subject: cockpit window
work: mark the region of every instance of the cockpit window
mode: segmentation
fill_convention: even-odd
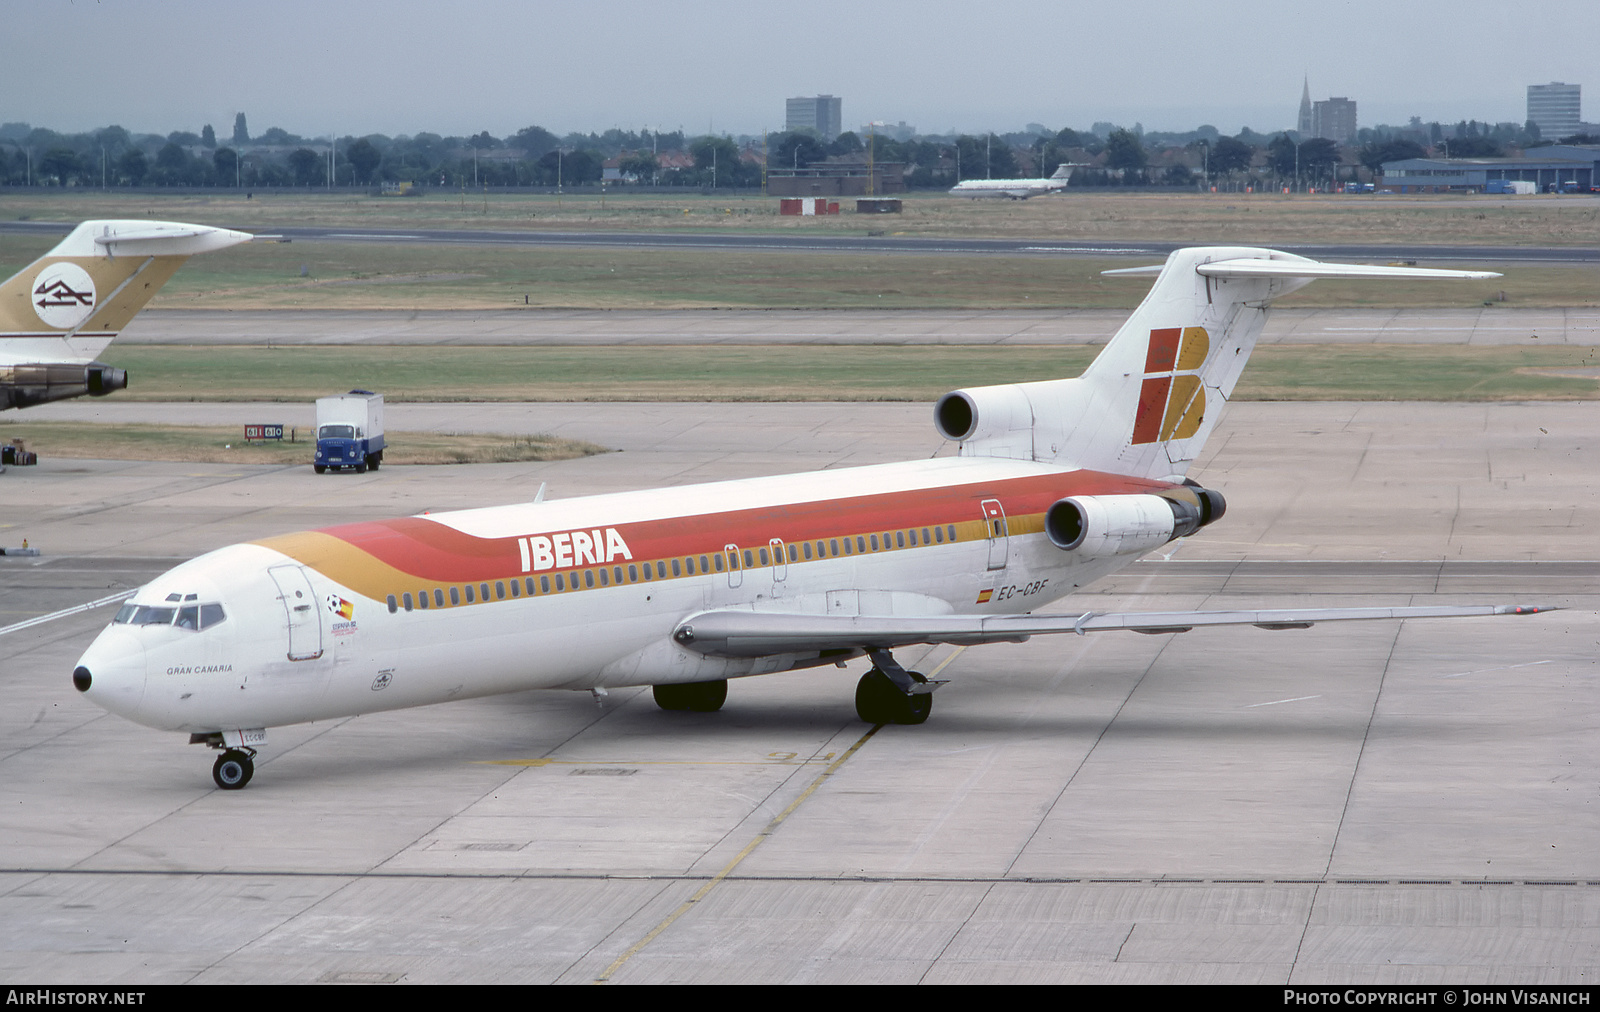
[[[113,620],[114,624],[147,625],[175,625],[179,628],[195,631],[213,626],[225,621],[226,617],[223,607],[219,604],[191,604],[176,608],[143,606],[126,604],[121,607]]]
[[[318,439],[355,439],[355,427],[351,425],[324,425],[319,428]]]

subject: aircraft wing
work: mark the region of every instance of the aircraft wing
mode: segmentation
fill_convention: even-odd
[[[1035,635],[1125,630],[1153,634],[1184,632],[1200,626],[1251,625],[1270,630],[1307,628],[1318,622],[1394,619],[1530,615],[1559,609],[1545,606],[1484,605],[1150,612],[1025,615],[857,616],[731,610],[701,612],[679,623],[672,636],[680,645],[703,654],[726,657],[748,657],[838,649],[883,650],[915,644],[977,644],[995,642],[1022,642]]]

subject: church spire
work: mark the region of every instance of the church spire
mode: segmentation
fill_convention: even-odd
[[[1298,123],[1298,132],[1302,138],[1310,137],[1313,132],[1313,107],[1309,92],[1308,75],[1304,80],[1302,97],[1299,110]]]

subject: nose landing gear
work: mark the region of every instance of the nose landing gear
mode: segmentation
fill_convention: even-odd
[[[888,651],[871,651],[869,655],[875,665],[858,683],[855,700],[858,715],[865,723],[916,725],[923,723],[931,712],[932,693],[943,681],[931,681],[919,672],[909,672],[898,665]]]
[[[244,743],[261,744],[266,741],[266,733],[264,728],[203,733],[199,732],[190,735],[190,744],[202,744],[221,752],[212,769],[213,780],[218,788],[225,790],[240,790],[250,782],[254,772],[254,759],[258,750]]]
[[[252,778],[254,770],[253,758],[255,754],[255,749],[229,749],[217,758],[212,773],[214,781],[218,787],[224,790],[238,790],[244,788]]]

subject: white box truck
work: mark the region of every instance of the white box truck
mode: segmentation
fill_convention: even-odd
[[[363,474],[369,467],[377,471],[382,461],[384,448],[383,395],[369,391],[353,390],[346,394],[320,398],[316,401],[317,437],[314,465],[315,472],[321,474],[330,469],[348,468]]]

